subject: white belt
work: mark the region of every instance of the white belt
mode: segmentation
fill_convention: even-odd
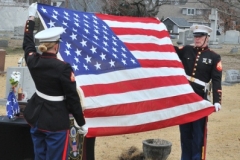
[[[196,83],[205,87],[206,83],[194,77],[193,77],[186,75],[186,78],[190,81]]]
[[[40,92],[37,90],[36,89],[36,94],[40,97],[49,101],[63,101],[64,100],[64,96],[50,96]]]

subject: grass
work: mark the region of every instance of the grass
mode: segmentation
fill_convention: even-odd
[[[221,55],[225,56],[229,56],[233,57],[240,58],[240,52],[236,53],[232,54],[234,53],[222,53]]]
[[[20,47],[5,47],[3,48],[6,52],[6,54],[11,55],[15,54],[19,54],[23,53],[23,49]]]

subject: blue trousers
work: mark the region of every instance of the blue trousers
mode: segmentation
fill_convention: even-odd
[[[68,144],[69,144],[68,140],[69,134],[69,130],[55,132],[43,131],[37,129],[37,127],[32,127],[30,131],[33,143],[34,148],[35,160],[67,160],[68,158]]]
[[[181,156],[181,160],[202,160],[202,148],[204,144],[204,136],[206,121],[207,118],[205,117],[203,118],[202,118],[193,122],[188,123],[181,125],[180,126],[180,131],[181,149],[182,151]]]

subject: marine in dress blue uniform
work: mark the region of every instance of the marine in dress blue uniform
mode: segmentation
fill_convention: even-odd
[[[174,47],[184,67],[188,79],[190,84],[195,92],[200,96],[204,98],[207,93],[205,88],[206,84],[210,82],[212,83],[212,87],[213,103],[215,107],[215,111],[220,110],[221,106],[221,102],[222,90],[221,86],[222,70],[221,58],[219,54],[216,53],[209,49],[207,44],[209,35],[212,30],[210,27],[202,25],[194,25],[190,28],[193,32],[194,38],[194,42],[195,46],[188,45],[181,47]],[[207,116],[200,119],[186,124],[180,125],[180,132],[181,148],[182,152],[181,156],[181,160],[200,160],[205,159],[205,147],[204,140],[206,140],[206,134],[204,133],[206,128]]]
[[[61,33],[63,33],[64,29],[60,27],[55,27],[41,31],[35,35],[35,38],[40,40],[39,50],[44,51],[40,55],[36,50],[33,35],[34,27],[35,25],[34,18],[37,8],[37,4],[35,3],[29,7],[29,20],[27,20],[25,28],[23,44],[23,49],[25,53],[25,57],[26,63],[35,84],[36,91],[28,102],[24,111],[24,117],[31,127],[31,132],[34,148],[35,160],[67,160],[68,156],[68,150],[69,124],[70,126],[69,114],[72,114],[79,126],[83,126],[85,123],[84,115],[83,114],[79,96],[77,92],[74,74],[71,65],[56,58],[59,47],[59,41]]]

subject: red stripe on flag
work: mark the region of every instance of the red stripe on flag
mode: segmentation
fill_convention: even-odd
[[[145,78],[120,82],[104,84],[97,84],[91,85],[81,86],[82,91],[83,89],[84,95],[85,97],[96,96],[108,94],[114,94],[127,92],[132,91],[136,91],[140,90],[153,88],[160,87],[172,86],[174,85],[187,84],[188,82],[184,76],[169,76],[165,77],[157,77]]]
[[[169,33],[167,31],[163,30],[165,31],[148,30],[144,29],[127,28],[129,29],[121,28],[112,28],[113,32],[118,35],[138,35],[153,36],[161,39],[162,38],[169,37]]]
[[[202,101],[202,97],[197,96],[196,97],[194,93],[190,93],[188,94],[184,94],[177,96],[165,98],[158,99],[141,102],[137,102],[126,104],[122,104],[109,106],[100,108],[88,109],[84,111],[85,116],[86,118],[99,117],[117,116],[124,115],[129,115],[134,114],[147,112],[160,110],[170,108],[176,106],[198,102]],[[192,96],[189,99],[188,96]]]
[[[141,66],[145,68],[153,68],[168,67],[179,68],[183,68],[183,66],[181,62],[180,61],[168,60],[138,60]]]
[[[151,44],[151,43],[140,44],[124,43],[130,51],[149,51],[164,52],[176,52],[173,46],[169,44],[168,46],[168,44],[164,45]]]
[[[194,112],[180,116],[165,120],[163,120],[156,122],[150,123],[134,126],[113,127],[108,127],[90,128],[89,127],[87,137],[95,137],[96,135],[100,136],[104,136],[109,135],[110,132],[112,136],[113,135],[125,134],[134,133],[147,131],[154,130],[158,129],[172,126],[182,124],[189,122],[194,121],[212,113],[214,110],[213,106],[209,108],[203,109],[199,111]]]

